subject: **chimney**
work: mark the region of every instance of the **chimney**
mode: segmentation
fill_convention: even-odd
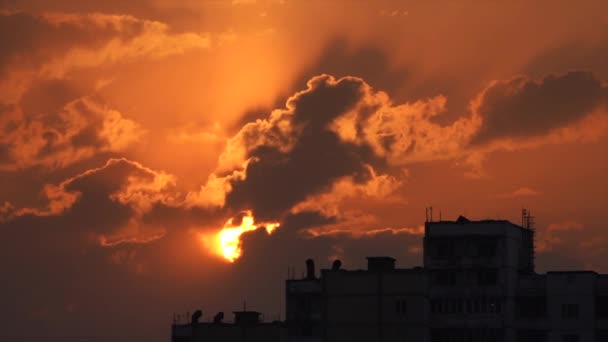
[[[338,259],[337,259],[333,261],[332,266],[332,271],[339,271],[341,267],[342,264],[340,260]]]
[[[381,272],[390,271],[395,269],[395,259],[391,257],[367,257],[368,265],[368,271],[375,272]]]
[[[198,324],[199,322],[199,320],[202,316],[202,311],[199,309],[194,312],[191,317],[191,324],[194,325]]]
[[[306,270],[307,268],[306,279],[307,279],[311,280],[316,279],[315,274],[315,270],[314,261],[311,259],[307,259],[306,262]]]

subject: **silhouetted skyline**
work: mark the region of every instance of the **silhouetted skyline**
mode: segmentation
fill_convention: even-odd
[[[421,265],[424,209],[432,206],[434,218],[505,219],[519,224],[521,208],[531,208],[536,217],[537,247],[535,262],[537,271],[584,269],[608,272],[608,237],[605,230],[608,201],[608,25],[606,1],[509,1],[505,2],[366,0],[85,1],[77,0],[0,0],[0,269],[4,270],[0,288],[3,329],[0,340],[34,339],[131,341],[137,337],[168,339],[172,312],[184,314],[204,303],[206,313],[241,311],[243,301],[268,317],[285,317],[282,281],[288,272],[300,276],[305,270],[302,261],[312,257],[320,269],[340,258],[346,269],[364,268],[366,256],[387,255],[395,257],[398,269]]]
[[[604,341],[608,333],[608,275],[589,270],[551,271],[543,275],[535,271],[535,239],[534,218],[529,209],[522,209],[521,225],[504,220],[488,220],[472,221],[461,215],[455,221],[445,220],[433,221],[432,208],[428,208],[423,241],[423,265],[410,268],[397,268],[395,259],[389,256],[367,256],[367,269],[342,269],[339,258],[334,261],[330,269],[321,269],[318,277],[313,259],[306,259],[306,273],[300,278],[289,274],[285,284],[286,314],[284,320],[264,319],[257,311],[235,311],[233,322],[223,322],[217,319],[200,321],[202,313],[198,309],[189,321],[173,320],[171,342],[292,342],[379,342],[388,341],[479,342]]]

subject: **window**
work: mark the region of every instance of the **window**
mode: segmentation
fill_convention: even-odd
[[[562,304],[562,318],[578,318],[579,314],[579,308],[577,304]]]
[[[401,300],[397,300],[395,303],[395,310],[397,315],[400,316],[405,316],[407,313],[407,301],[402,299]]]
[[[579,336],[576,334],[565,334],[563,335],[562,336],[562,342],[578,342],[579,340]]]

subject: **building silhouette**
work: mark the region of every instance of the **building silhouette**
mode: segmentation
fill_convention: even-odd
[[[174,341],[262,341],[335,342],[375,341],[488,342],[501,341],[577,342],[608,341],[608,276],[591,271],[565,271],[536,274],[534,264],[534,232],[530,215],[524,211],[521,226],[505,220],[471,221],[461,216],[455,221],[425,222],[424,249],[424,266],[405,269],[395,268],[395,259],[383,256],[367,258],[368,265],[366,270],[344,270],[337,259],[330,269],[322,269],[317,277],[312,260],[306,260],[307,272],[303,279],[286,279],[286,321],[270,323],[252,322],[250,326],[270,327],[248,335],[244,333],[229,339],[213,339],[211,332],[204,337],[196,331],[244,330],[239,322],[225,326],[212,323],[199,323],[190,326],[193,332],[187,339],[175,339],[175,332],[184,326],[173,325]]]

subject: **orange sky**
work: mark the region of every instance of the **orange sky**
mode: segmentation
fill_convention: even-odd
[[[570,1],[316,1],[277,0],[143,1],[0,0],[0,230],[3,234],[0,262],[7,276],[0,288],[0,303],[10,308],[2,318],[12,330],[0,334],[20,335],[23,327],[36,324],[44,336],[144,335],[166,337],[172,313],[202,308],[205,315],[239,308],[243,300],[269,317],[281,313],[282,284],[288,266],[302,268],[305,258],[314,257],[323,269],[338,256],[348,268],[362,267],[365,255],[391,255],[404,267],[419,266],[424,207],[433,206],[436,218],[454,219],[462,213],[473,219],[502,218],[518,222],[522,206],[536,215],[538,271],[585,268],[608,273],[608,237],[604,230],[608,200],[608,65],[608,6],[601,0],[574,4]],[[255,218],[228,259],[223,258],[216,245],[222,227],[233,229],[250,212]],[[277,223],[276,230],[251,228]]]

